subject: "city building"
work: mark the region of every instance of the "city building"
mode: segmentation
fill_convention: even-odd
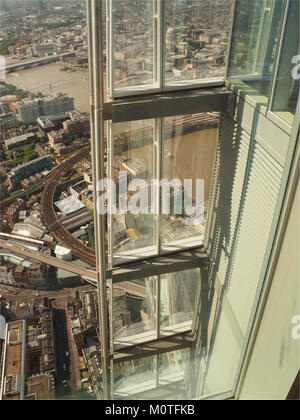
[[[17,111],[20,119],[24,124],[28,124],[36,122],[39,117],[53,115],[62,113],[74,110],[74,99],[64,94],[61,93],[55,96],[48,96],[48,97],[30,100],[29,99],[17,102]]]
[[[21,146],[30,143],[33,139],[37,138],[36,137],[34,133],[28,133],[26,134],[25,134],[7,139],[4,142],[6,149],[9,150],[15,147]]]
[[[15,168],[11,169],[11,171],[8,175],[8,178],[11,188],[13,188],[17,185],[24,179],[39,172],[47,170],[53,169],[54,165],[54,160],[49,154],[44,156],[40,157],[29,162],[18,166]]]
[[[84,115],[73,115],[75,116],[71,116],[71,119],[64,122],[63,123],[63,128],[71,133],[72,136],[78,136],[85,135],[85,136],[89,135],[90,131],[90,120],[88,116]]]
[[[33,49],[34,54],[37,56],[42,57],[55,54],[56,52],[56,45],[50,42],[48,43],[44,43],[34,44]]]
[[[16,128],[19,126],[19,122],[17,116],[11,113],[5,113],[1,115],[0,116],[0,126],[1,130],[8,130],[12,128]]]
[[[7,323],[5,333],[3,365],[1,367],[1,381],[0,396],[1,400],[17,400],[32,399],[36,400],[55,399],[55,355],[53,345],[53,332],[52,330],[53,320],[50,315],[53,312],[45,311],[41,315],[38,328],[35,328],[29,320],[19,320]]]

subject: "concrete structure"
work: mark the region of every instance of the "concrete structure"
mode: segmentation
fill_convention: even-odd
[[[54,160],[49,154],[44,156],[40,157],[29,162],[25,164],[20,165],[15,168],[13,168],[8,176],[8,179],[11,186],[13,189],[17,185],[24,179],[41,171],[53,169],[54,165]]]
[[[71,133],[72,136],[75,136],[88,135],[90,131],[90,119],[88,116],[82,115],[73,115],[70,120],[68,120],[63,123],[63,128]]]
[[[48,42],[50,43],[46,43],[34,44],[33,48],[34,54],[35,54],[40,57],[45,57],[51,55],[53,55],[56,51],[56,45],[52,43]]]
[[[53,399],[54,395],[56,362],[53,329],[53,321],[52,312],[46,309],[41,315],[38,324],[40,328],[34,328],[32,324],[25,320],[10,322],[6,325],[4,348],[4,356],[1,374],[1,379],[0,400],[48,399]],[[39,359],[38,373],[32,368],[37,364],[32,362]]]
[[[4,141],[6,149],[8,150],[15,147],[21,146],[32,140],[36,137],[34,133],[29,133],[14,137],[13,137]]]
[[[19,124],[17,116],[11,113],[7,113],[9,114],[0,115],[0,129],[3,130],[8,130],[12,128],[16,128],[20,125]]]
[[[56,246],[55,251],[54,251],[57,258],[61,260],[68,261],[72,261],[72,254],[71,250],[61,246]]]
[[[41,58],[25,61],[23,61],[19,63],[9,65],[5,68],[7,73],[13,72],[24,69],[38,66],[46,64],[53,62],[59,61],[59,55],[55,55],[50,57]]]
[[[17,108],[20,120],[27,124],[32,123],[36,121],[38,117],[50,115],[57,114],[74,110],[74,99],[64,94],[61,93],[55,96],[49,96],[45,98],[30,100],[25,100],[17,103]]]
[[[0,340],[5,340],[6,323],[6,321],[3,315],[0,315]]]

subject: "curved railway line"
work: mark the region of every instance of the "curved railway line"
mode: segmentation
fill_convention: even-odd
[[[90,153],[90,148],[89,146],[82,149],[76,154],[60,165],[51,175],[47,180],[41,199],[41,215],[45,226],[58,242],[71,249],[73,255],[77,257],[92,267],[96,267],[96,258],[94,250],[85,246],[73,237],[70,232],[63,227],[56,214],[54,207],[54,198],[59,179],[66,170],[73,169],[74,165],[81,161],[86,156]]]

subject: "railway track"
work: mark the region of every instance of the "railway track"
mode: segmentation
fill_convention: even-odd
[[[72,251],[73,255],[77,257],[92,267],[96,267],[96,258],[94,250],[85,246],[73,237],[70,232],[63,227],[56,214],[54,207],[54,198],[59,179],[66,170],[71,169],[86,156],[90,153],[90,147],[86,147],[63,163],[55,170],[47,180],[41,199],[41,215],[45,226],[58,242],[67,247]]]

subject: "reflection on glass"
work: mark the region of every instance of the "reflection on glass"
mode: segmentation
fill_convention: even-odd
[[[156,384],[156,356],[152,356],[123,362],[115,362],[113,365],[113,380],[114,398],[120,399],[127,396],[134,395],[147,390],[155,388]]]
[[[233,81],[250,95],[255,96],[258,101],[263,104],[267,103],[277,49],[279,38],[280,22],[283,10],[284,0],[238,0],[232,38],[232,46],[229,63],[228,78]],[[240,82],[244,82],[240,86]]]
[[[199,270],[195,269],[185,271],[167,274],[160,276],[160,333],[170,332],[171,334],[175,332],[190,327],[193,316],[194,310],[196,292],[200,282]]]
[[[116,201],[116,212],[112,216],[112,220],[111,227],[112,231],[113,257],[120,258],[126,255],[137,256],[137,250],[141,250],[155,245],[154,221],[154,217],[151,213],[151,179],[155,178],[155,169],[154,120],[146,120],[144,121],[138,121],[114,124],[113,127],[113,145],[112,178],[116,185],[117,194]]]
[[[226,65],[225,59],[229,42],[231,17],[232,0],[219,1],[205,0],[200,1],[180,0],[165,0],[165,82],[172,85],[195,80],[220,78],[224,78]]]
[[[183,187],[180,193],[176,186],[169,191],[170,208],[166,209],[163,201],[162,206],[161,226],[160,231],[162,242],[164,248],[180,241],[188,243],[191,238],[202,242],[205,229],[205,218],[206,208],[209,198],[212,173],[218,133],[218,124],[219,118],[218,114],[209,114],[205,113],[164,118],[163,123],[163,161],[162,178],[170,181],[179,180]],[[168,195],[162,191],[162,202]],[[184,180],[193,180],[190,183]],[[183,198],[180,204],[180,197]]]
[[[155,83],[154,66],[153,9],[153,1],[149,0],[113,0],[112,3],[113,8],[112,13],[113,60],[113,89],[127,88],[133,86],[138,86]]]
[[[160,287],[155,290],[160,291],[159,304],[159,320],[161,336],[167,336],[171,332],[188,331],[187,324],[191,325],[191,319],[195,313],[197,321],[194,325],[194,341],[179,350],[180,338],[176,336],[169,339],[167,348],[161,345],[159,354],[150,357],[141,351],[140,358],[133,357],[130,361],[121,362],[116,360],[113,365],[113,390],[115,399],[129,398],[166,400],[200,398],[225,393],[232,389],[238,370],[239,363],[244,349],[245,339],[226,293],[219,295],[218,290],[208,285],[206,278],[201,278],[197,270],[193,269],[179,273],[175,273],[159,276]],[[154,290],[153,285],[151,291],[145,293],[149,300]],[[113,304],[121,308],[122,316],[126,316],[123,307],[117,303]],[[185,329],[180,329],[185,324]]]
[[[299,31],[300,9],[299,0],[292,0],[289,7],[286,30],[285,30],[277,80],[275,88],[275,95],[272,110],[292,126],[293,122],[300,90],[299,66],[300,62],[300,35]]]
[[[232,310],[225,296],[223,301],[218,320],[215,326],[214,337],[211,346],[205,345],[196,348],[188,346],[182,349],[164,352],[163,348],[160,354],[156,356],[130,360],[122,363],[116,361],[113,366],[114,372],[114,382],[113,387],[115,399],[130,398],[135,398],[147,400],[181,400],[197,398],[211,398],[215,395],[220,398],[220,394],[226,393],[233,388],[234,381],[238,372],[239,361],[242,354],[245,338],[241,333],[239,325],[232,315]],[[207,325],[203,325],[201,334],[206,335]]]
[[[156,337],[156,293],[156,280],[153,276],[153,278],[124,282],[114,285],[113,290],[113,326],[115,346],[124,346],[150,340]]]

